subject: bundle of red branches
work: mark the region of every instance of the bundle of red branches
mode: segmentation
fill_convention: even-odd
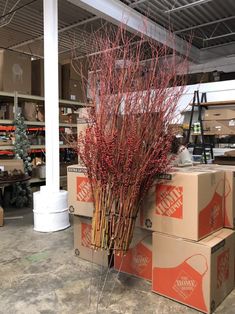
[[[78,152],[86,167],[91,182],[94,198],[94,212],[92,228],[92,246],[96,249],[114,250],[115,253],[127,251],[132,238],[136,218],[145,196],[158,174],[168,172],[171,166],[172,159],[170,150],[174,132],[171,124],[176,116],[177,103],[183,92],[184,77],[176,74],[186,67],[187,58],[177,58],[175,51],[143,37],[131,36],[122,25],[112,33],[109,28],[95,36],[95,45],[99,52],[88,59],[90,73],[89,84],[89,92],[93,107],[90,112],[86,131],[81,133],[78,139]]]

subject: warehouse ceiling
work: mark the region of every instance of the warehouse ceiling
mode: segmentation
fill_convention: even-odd
[[[94,52],[95,48],[92,42],[92,32],[99,30],[107,23],[112,23],[117,25],[118,13],[125,12],[132,23],[132,18],[139,19],[144,17],[151,27],[156,25],[156,31],[152,33],[153,39],[161,41],[165,30],[167,34],[169,29],[174,32],[178,42],[178,47],[183,47],[184,43],[192,39],[192,46],[194,54],[194,61],[204,54],[204,60],[208,55],[208,58],[232,54],[235,47],[235,0],[109,0],[58,0],[59,14],[59,48],[60,60],[68,59],[76,47],[76,56],[83,56]],[[0,0],[0,47],[2,48],[20,51],[35,57],[43,57],[43,0]],[[113,12],[108,11],[109,7],[101,6],[107,1],[108,5],[112,5]],[[130,31],[135,32],[134,28],[130,26]],[[112,15],[114,11],[116,16]]]

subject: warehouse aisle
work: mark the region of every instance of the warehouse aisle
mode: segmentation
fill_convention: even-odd
[[[73,244],[73,227],[61,232],[46,234],[40,234],[33,231],[32,222],[32,211],[27,209],[20,210],[7,212],[5,216],[18,217],[18,219],[6,220],[4,228],[0,228],[0,313],[19,314],[60,314],[95,313],[98,294],[97,291],[101,291],[102,284],[105,279],[106,271],[100,267],[80,259],[74,255]],[[99,313],[152,314],[197,314],[198,312],[152,293],[150,284],[142,280],[124,275],[120,275],[118,280],[115,271],[108,273],[107,281],[99,307]],[[214,313],[234,314],[235,304],[235,289]]]

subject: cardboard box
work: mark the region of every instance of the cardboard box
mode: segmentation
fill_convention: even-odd
[[[24,117],[25,120],[28,121],[36,121],[37,117],[37,103],[33,102],[24,102],[22,105],[22,113]]]
[[[71,79],[67,81],[63,81],[62,96],[63,99],[85,102],[86,100],[84,94],[82,83],[81,81],[75,80],[71,80]]]
[[[134,231],[133,238],[129,249],[125,256],[118,255],[114,255],[114,268],[119,271],[133,275],[150,281],[152,280],[152,232],[145,230],[141,229],[137,227]]]
[[[32,86],[32,92],[31,90],[32,95],[35,95],[44,97],[44,59],[40,59],[36,60],[33,60],[32,63],[32,72],[31,76]],[[62,65],[60,64],[58,65],[59,85],[59,96],[61,99],[62,93]]]
[[[6,171],[21,170],[23,173],[24,171],[24,167],[23,160],[21,159],[0,159],[0,168],[2,171]]]
[[[2,207],[0,205],[0,227],[2,227],[4,223],[4,211]]]
[[[77,215],[88,217],[92,217],[94,209],[92,192],[90,183],[86,173],[86,168],[82,167],[79,165],[72,165],[67,167],[68,192],[68,204],[70,213]]]
[[[226,135],[231,135],[235,134],[235,120],[221,120],[217,121],[216,120],[212,121],[205,121],[203,122],[204,126],[204,132],[205,134]]]
[[[96,264],[108,267],[112,265],[110,260],[111,256],[107,254],[107,252],[103,250],[94,251],[91,247],[91,231],[92,229],[91,218],[87,218],[78,216],[74,216],[74,244],[75,254],[81,258]]]
[[[204,116],[204,120],[230,120],[235,119],[235,110],[227,109],[208,109],[210,110],[206,110]]]
[[[219,170],[224,171],[225,177],[225,182],[224,201],[224,227],[234,229],[235,227],[235,166],[223,165],[218,165],[214,164],[210,165],[209,164],[205,165],[201,165],[200,168],[205,168],[215,170]],[[198,169],[199,167],[200,166],[195,167]]]
[[[86,102],[86,86],[83,86],[83,82],[87,81],[88,77],[88,65],[86,60],[85,59],[83,60],[74,62],[74,66],[70,63],[62,66],[62,98],[65,99],[74,100],[84,102]],[[83,71],[82,75],[84,76],[84,81],[79,73],[79,72],[82,65],[82,72]],[[81,66],[80,62],[83,62]],[[76,72],[75,69],[79,69]]]
[[[157,293],[165,296],[194,308],[205,313],[211,313],[233,289],[234,285],[234,251],[235,235],[233,231],[228,229],[223,229],[210,236],[198,242],[194,242],[158,233],[153,233],[153,267],[152,290]]]
[[[0,91],[12,92],[16,91],[20,93],[27,94],[31,94],[31,61],[30,56],[26,56],[26,55],[21,53],[5,50],[0,50]]]
[[[224,172],[219,170],[209,170],[205,169],[197,170],[192,167],[188,167],[171,173],[167,176],[169,180],[157,181],[150,190],[143,203],[143,207],[140,211],[140,226],[150,230],[161,232],[180,237],[197,241],[217,230],[223,227],[224,220],[223,209],[224,183]]]
[[[6,119],[13,120],[14,118],[14,104],[12,103],[5,103],[1,104],[0,108],[2,112],[2,119]]]

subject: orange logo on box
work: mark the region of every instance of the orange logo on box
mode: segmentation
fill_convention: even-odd
[[[153,280],[152,287],[154,291],[161,294],[194,307],[202,311],[207,311],[207,309],[204,298],[203,287],[203,277],[207,271],[207,268],[203,274],[200,273],[188,263],[193,256],[186,260],[182,263],[175,267],[167,268],[153,267]],[[204,258],[203,256],[199,256],[200,259]]]
[[[177,278],[174,283],[173,288],[176,291],[185,299],[187,299],[192,294],[195,289],[197,285],[197,282],[188,274],[183,270],[179,273],[179,274]]]
[[[158,184],[160,185],[156,185],[156,214],[159,215],[166,216],[174,218],[182,219],[183,217],[183,187],[179,186],[177,186]]]
[[[149,280],[153,279],[152,278],[152,253],[143,243],[139,242],[134,248],[130,249],[129,250],[125,256],[123,257],[116,255],[115,258],[115,269],[124,272],[135,275],[142,278]]]
[[[90,247],[91,243],[91,231],[92,227],[91,224],[82,223],[81,226],[81,233],[82,231],[81,238],[81,245],[85,247]]]
[[[225,281],[228,280],[229,276],[229,249],[227,249],[227,250],[221,253],[217,258],[217,288],[220,288]]]
[[[77,177],[77,201],[84,202],[91,202],[93,201],[92,192],[91,188],[90,181],[87,177]]]

